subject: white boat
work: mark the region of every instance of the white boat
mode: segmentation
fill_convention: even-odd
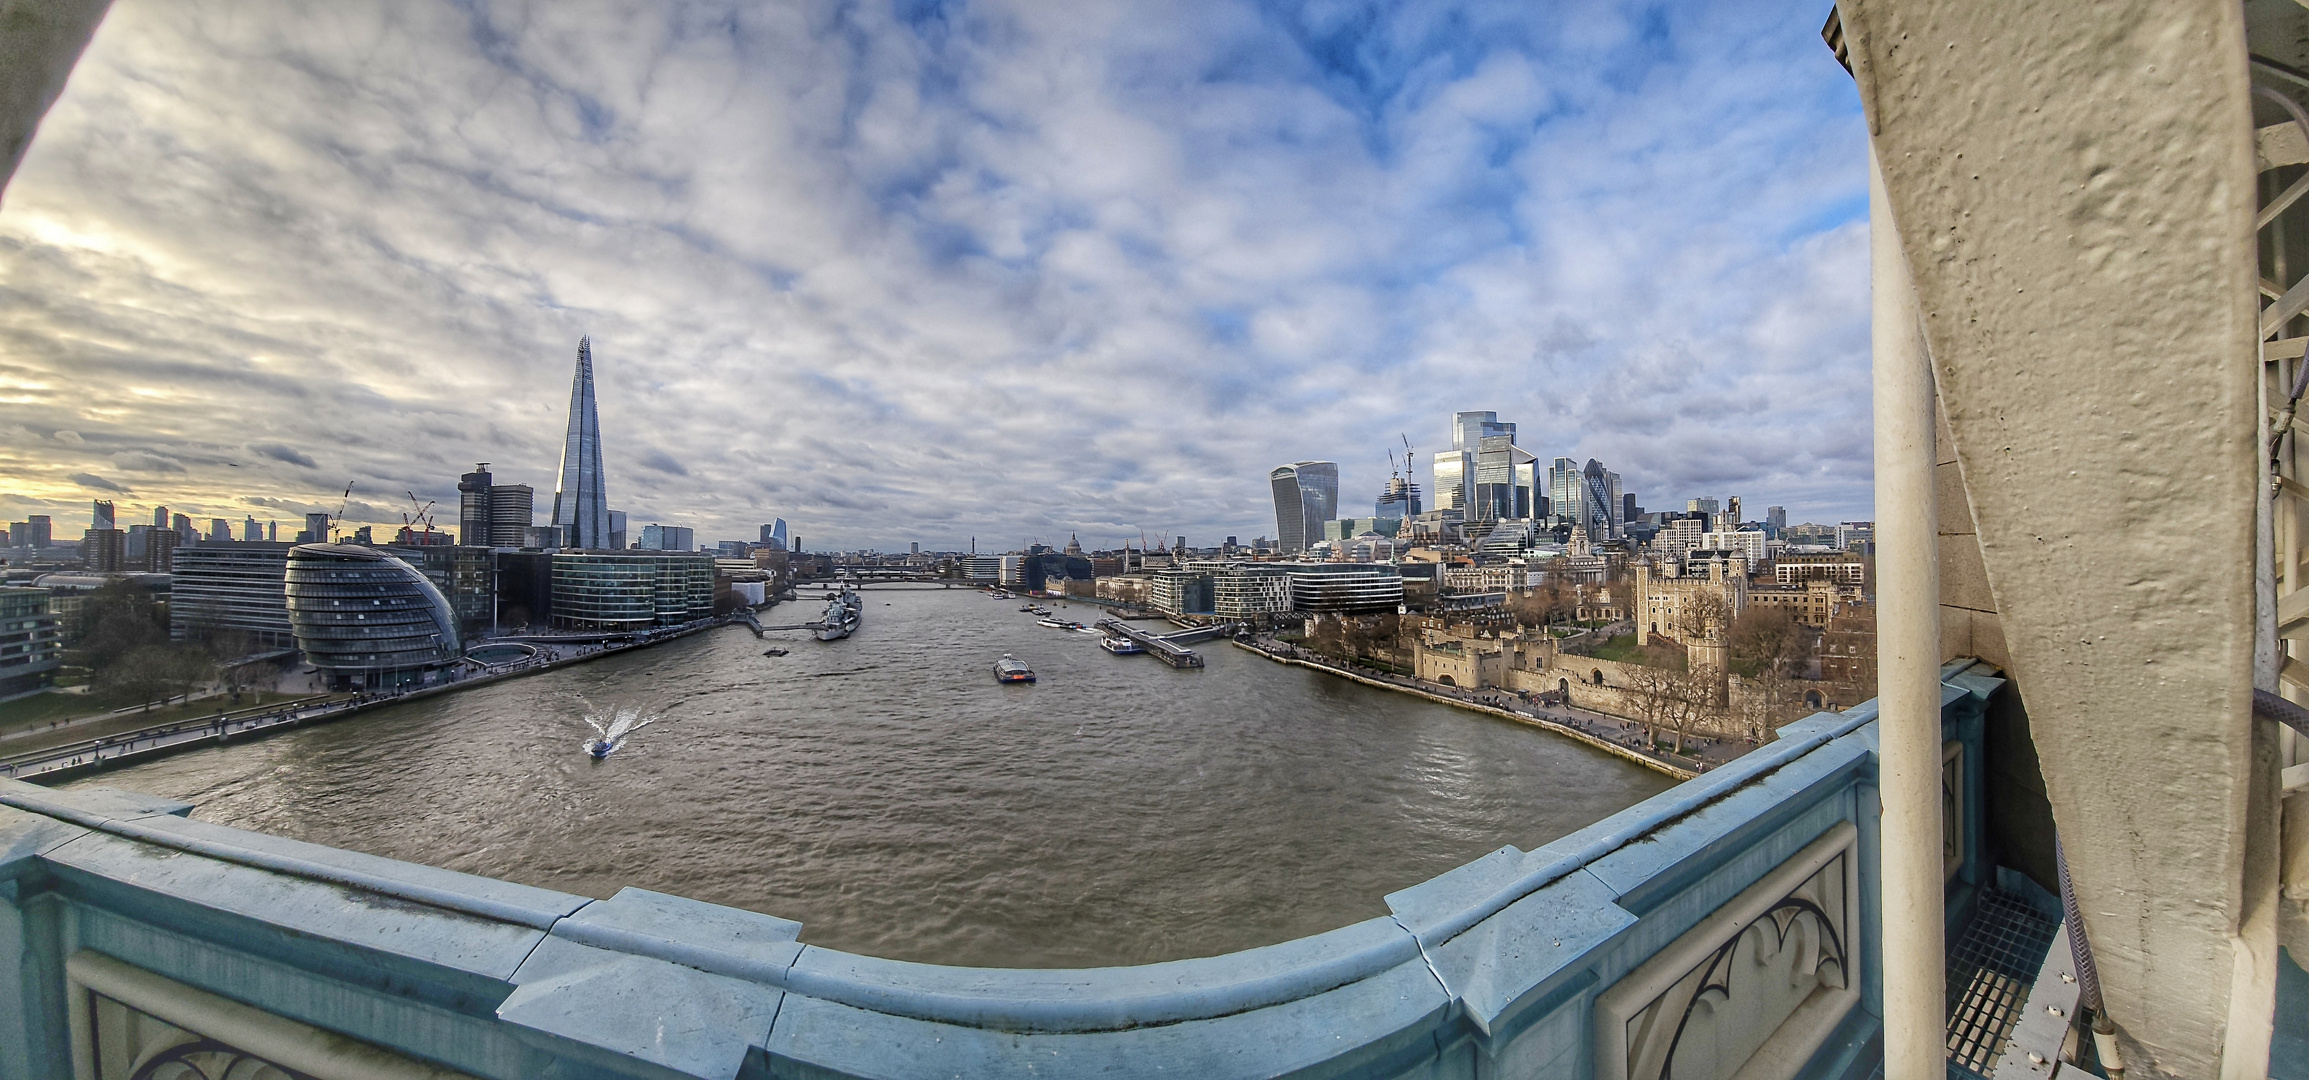
[[[1037,624],[1041,626],[1057,629],[1065,629],[1069,628],[1066,623],[1053,617],[1046,616],[1037,620]]]
[[[1088,634],[1098,634],[1102,635],[1106,632],[1095,627],[1084,625],[1078,623],[1072,627],[1076,632]]]
[[[1126,637],[1111,635],[1104,638],[1101,643],[1102,647],[1111,653],[1118,655],[1133,655],[1143,653],[1145,649],[1135,641]]]

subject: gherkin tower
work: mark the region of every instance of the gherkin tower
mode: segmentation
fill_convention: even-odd
[[[610,547],[610,520],[606,499],[599,426],[589,337],[581,338],[573,384],[560,476],[554,499],[553,523],[561,529],[563,546],[584,549],[600,549]]]

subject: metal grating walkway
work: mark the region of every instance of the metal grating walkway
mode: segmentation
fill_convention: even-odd
[[[2007,1042],[2058,931],[2058,918],[2029,904],[2024,898],[1989,885],[1982,888],[1971,920],[1951,947],[1947,963],[1949,1076],[1954,1080],[1987,1080]]]

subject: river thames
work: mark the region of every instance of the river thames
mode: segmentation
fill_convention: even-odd
[[[1090,635],[1047,628],[980,592],[869,590],[863,628],[845,642],[723,628],[642,650],[238,745],[204,749],[110,772],[66,786],[117,786],[196,802],[201,819],[600,898],[631,885],[801,920],[803,942],[901,960],[1000,967],[1133,964],[1226,952],[1308,935],[1387,913],[1382,897],[1509,843],[1529,850],[1666,788],[1670,778],[1543,731],[1262,659],[1219,640],[1198,645],[1208,668],[1177,672],[1146,656],[1113,657]],[[659,718],[604,762],[587,757],[585,716],[624,708]],[[1038,686],[997,686],[990,665],[1007,652],[1032,665]],[[816,618],[808,600],[764,613],[771,624]],[[1064,618],[1095,623],[1096,607],[1045,602]]]

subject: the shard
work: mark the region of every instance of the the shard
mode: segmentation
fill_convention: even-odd
[[[559,481],[554,498],[553,524],[560,528],[563,546],[584,549],[604,549],[610,546],[610,516],[607,508],[599,426],[589,337],[580,339]]]

